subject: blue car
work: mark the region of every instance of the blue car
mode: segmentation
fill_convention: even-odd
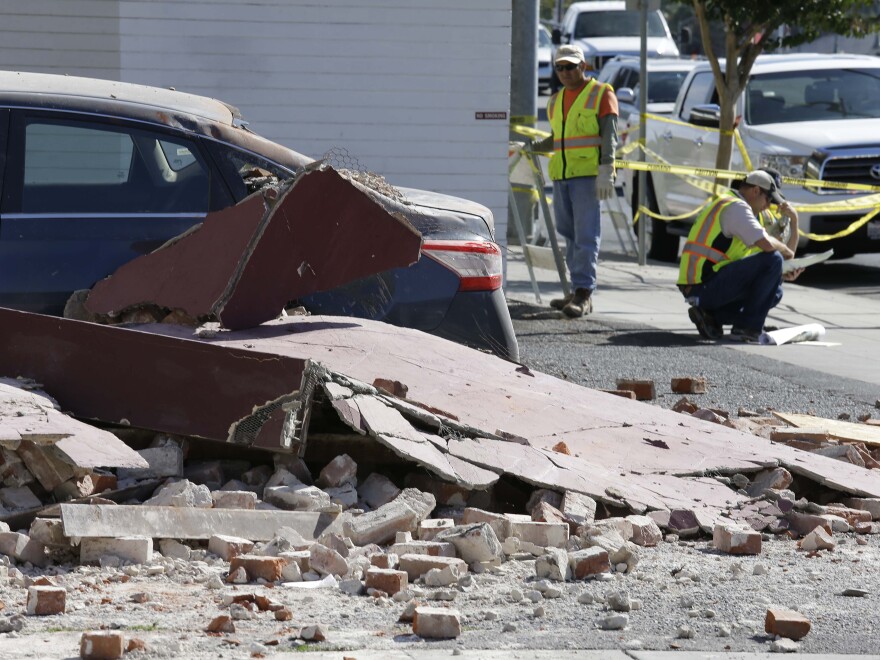
[[[246,127],[237,109],[216,100],[165,89],[93,79],[30,73],[0,72],[0,306],[60,316],[72,291],[89,288],[127,262],[149,252],[204,220],[206,214],[237,204],[268,179],[287,179],[313,159],[260,137]],[[411,267],[391,270],[297,301],[314,313],[369,318],[424,331],[517,361],[517,343],[501,286],[502,262],[490,210],[478,203],[426,191],[399,188],[407,202],[408,220],[423,234],[423,257]]]

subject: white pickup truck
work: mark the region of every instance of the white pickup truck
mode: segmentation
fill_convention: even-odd
[[[828,181],[880,185],[880,58],[845,54],[760,55],[754,66],[746,89],[738,101],[739,130],[753,167],[769,166],[777,169],[784,177],[821,179]],[[707,62],[695,66],[681,87],[671,118],[678,122],[647,121],[647,148],[670,164],[714,168],[719,132],[704,130],[719,123],[719,112],[713,74]],[[652,210],[668,217],[690,213],[702,205],[708,194],[675,175],[649,171],[646,204]],[[847,236],[822,243],[801,237],[798,252],[818,252],[833,247],[838,258],[866,252],[880,252],[880,217]],[[650,256],[657,260],[676,261],[680,239],[692,225],[693,217],[690,222],[650,220]],[[799,212],[801,231],[824,235],[842,230],[864,214],[863,210],[843,213]],[[855,196],[855,192],[784,185],[782,194],[795,205],[826,203]],[[635,210],[638,193],[635,174],[628,172],[624,179]],[[745,171],[744,161],[734,144],[731,169]]]

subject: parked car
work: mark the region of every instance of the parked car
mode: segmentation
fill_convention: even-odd
[[[640,55],[641,14],[640,10],[627,10],[625,0],[592,0],[572,3],[564,15],[559,30],[554,32],[554,43],[569,43],[581,46],[588,63],[592,64],[595,71],[599,71],[607,61],[616,55]],[[679,56],[679,51],[673,39],[663,13],[659,10],[647,12],[647,45],[648,57]]]
[[[549,30],[543,25],[538,25],[538,32],[537,58],[538,62],[538,89],[539,93],[550,90],[553,73],[553,61],[554,46],[551,40],[551,35]]]
[[[672,111],[679,91],[688,73],[701,60],[672,58],[647,58],[646,65],[649,81],[649,88],[646,109],[650,114],[669,115]],[[639,122],[640,58],[630,56],[617,56],[606,62],[596,78],[601,82],[607,82],[614,88],[618,99],[620,123],[621,127],[631,120],[637,126]]]
[[[745,90],[737,102],[738,129],[752,167],[772,166],[785,177],[821,179],[837,183],[880,185],[880,58],[845,54],[772,54],[757,57]],[[672,114],[677,123],[647,122],[647,147],[668,163],[703,168],[715,168],[719,133],[720,112],[713,74],[708,62],[695,66],[683,84]],[[706,199],[706,192],[689,184],[685,178],[661,172],[650,172],[647,181],[647,205],[656,212],[669,216],[692,214]],[[834,248],[836,258],[880,251],[880,220],[874,219],[848,235],[829,241],[813,241],[801,235],[798,246],[799,252],[816,252]],[[687,221],[652,221],[651,257],[671,261],[676,260],[681,236],[686,235],[693,221],[692,215]],[[835,234],[862,216],[865,211],[837,212],[802,210],[799,214],[799,227],[804,233]],[[830,188],[783,185],[783,196],[796,206],[826,204],[867,194]],[[730,169],[743,171],[745,167],[740,151],[734,147]]]
[[[47,314],[61,314],[71,291],[89,288],[133,258],[149,252],[202,221],[207,214],[238,203],[250,193],[248,174],[258,170],[286,180],[313,159],[258,136],[246,127],[237,109],[219,101],[171,90],[93,79],[31,73],[0,72],[0,306]],[[425,331],[517,360],[517,344],[501,286],[501,253],[495,242],[492,212],[480,204],[442,194],[405,188],[400,190],[412,204],[408,217],[424,238],[422,258],[410,268],[393,269],[302,301],[311,312],[371,318]]]

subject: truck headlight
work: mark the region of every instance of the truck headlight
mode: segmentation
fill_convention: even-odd
[[[779,171],[782,177],[800,178],[804,178],[805,166],[809,159],[809,155],[787,155],[761,154],[759,160],[759,167],[771,167]]]

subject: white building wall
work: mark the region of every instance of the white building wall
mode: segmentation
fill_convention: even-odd
[[[256,132],[317,159],[334,147],[348,150],[361,167],[381,174],[392,184],[453,194],[480,202],[493,209],[499,241],[505,240],[507,217],[507,157],[510,73],[511,0],[138,0],[0,0],[0,68],[90,76],[160,86],[219,98],[240,108]],[[483,112],[505,113],[502,119],[476,119]]]

